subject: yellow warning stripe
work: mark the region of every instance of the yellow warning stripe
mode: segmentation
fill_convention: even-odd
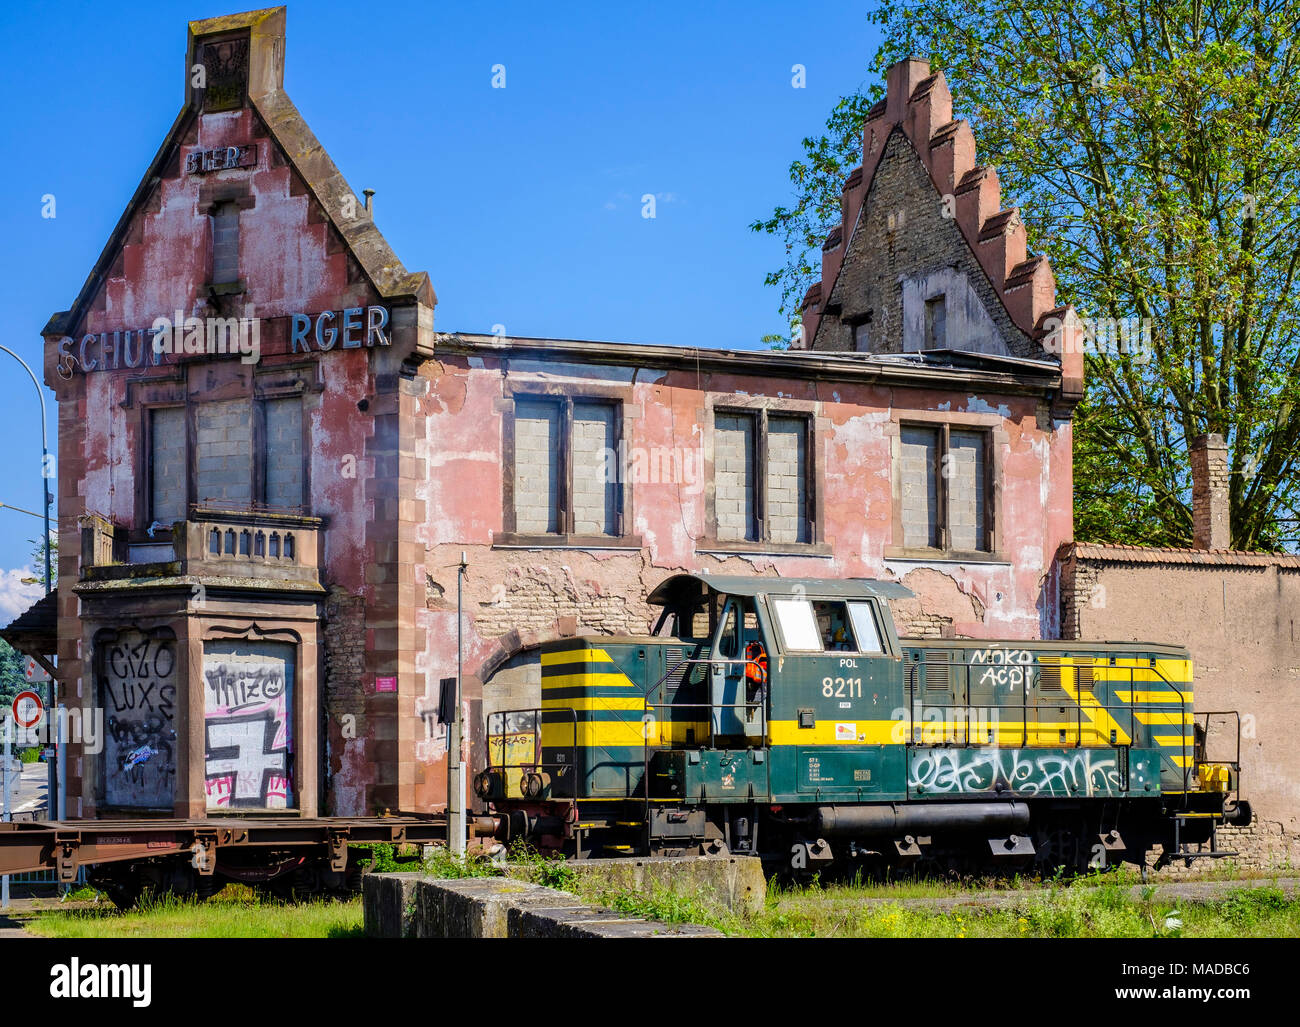
[[[776,720],[769,723],[769,739],[771,745],[901,745],[919,736],[922,744],[955,740],[965,742],[969,736],[970,744],[996,744],[1006,746],[1045,747],[1074,746],[1079,733],[1077,721],[1030,723],[1027,730],[1022,722],[1000,721],[909,721],[891,720],[849,721],[820,720],[810,728],[801,728],[795,720]],[[1085,720],[1081,736],[1085,744],[1111,746],[1110,738]],[[854,736],[848,736],[850,726]]]
[[[1113,736],[1117,745],[1129,745],[1132,739],[1101,704],[1092,691],[1085,691],[1078,687],[1078,682],[1075,658],[1066,657],[1061,659],[1060,685],[1067,695],[1077,703],[1095,731],[1108,740]],[[1098,679],[1109,682],[1109,678],[1102,672],[1113,669],[1098,665],[1091,657],[1080,657],[1078,666],[1093,666],[1094,686]]]
[[[1173,691],[1129,691],[1117,690],[1115,693],[1117,701],[1124,703],[1148,704],[1153,703],[1176,703],[1185,701],[1190,704],[1194,699],[1190,691],[1180,694]]]
[[[701,742],[708,736],[708,722],[684,722],[656,720],[646,724],[638,720],[595,721],[572,723],[542,724],[542,746],[550,748],[587,747],[642,747],[647,744],[654,746],[687,743],[689,730],[695,742]]]
[[[1189,712],[1178,713],[1172,712],[1164,712],[1142,711],[1134,711],[1134,717],[1141,723],[1147,725],[1167,725],[1190,724],[1194,722],[1193,714]]]
[[[1077,665],[1085,666],[1092,661],[1094,680],[1117,684],[1123,682],[1162,684],[1171,683],[1177,686],[1192,682],[1192,661],[1184,659],[1157,659],[1154,667],[1144,658],[1117,659],[1115,664],[1080,657]],[[1074,663],[1073,658],[1064,658],[1061,663],[1068,666]]]
[[[543,676],[542,689],[579,687],[602,688],[610,687],[627,688],[635,688],[635,684],[625,675],[620,673],[600,673],[589,672]]]
[[[585,662],[589,663],[614,662],[604,649],[579,648],[578,649],[555,652],[542,652],[541,657],[541,663],[542,667]]]
[[[647,708],[644,698],[597,697],[543,698],[541,702],[541,709],[571,709],[579,711],[628,711],[645,712]]]

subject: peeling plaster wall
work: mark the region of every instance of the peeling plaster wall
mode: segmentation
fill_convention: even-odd
[[[971,396],[957,384],[948,392],[744,377],[639,371],[609,366],[582,368],[510,361],[506,375],[497,357],[447,357],[424,364],[423,441],[430,475],[418,490],[429,515],[416,531],[426,553],[418,585],[426,611],[420,619],[429,692],[423,704],[429,741],[418,748],[426,779],[445,780],[445,733],[432,724],[438,678],[455,672],[456,566],[464,550],[469,568],[464,581],[464,653],[467,697],[489,709],[537,704],[517,701],[525,678],[513,669],[494,681],[493,671],[518,665],[519,655],[547,639],[569,635],[649,631],[653,622],[645,597],[665,577],[684,571],[829,577],[864,576],[903,581],[918,597],[894,606],[901,631],[908,634],[1030,639],[1055,636],[1056,622],[1052,559],[1059,544],[1072,537],[1069,422],[1053,425],[1035,400],[1013,396]],[[764,398],[794,402],[814,414],[824,512],[825,555],[721,554],[706,552],[706,481],[633,481],[629,532],[643,540],[639,551],[493,547],[503,529],[504,422],[508,384],[567,384],[580,396],[585,385],[632,382],[625,404],[625,439],[633,452],[709,446],[712,404]],[[980,414],[1005,437],[1000,454],[1004,561],[984,563],[929,562],[888,558],[893,529],[891,444],[899,418],[915,410]]]

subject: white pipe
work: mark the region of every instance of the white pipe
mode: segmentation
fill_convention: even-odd
[[[65,705],[59,705],[59,717],[56,723],[58,731],[56,737],[57,789],[57,819],[61,822],[66,820],[66,802],[67,798],[66,779],[66,760],[67,710]]]

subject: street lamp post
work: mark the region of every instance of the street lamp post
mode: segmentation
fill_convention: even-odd
[[[50,521],[49,512],[51,504],[48,470],[49,466],[46,403],[42,387],[31,368],[19,355],[7,347],[0,344],[0,349],[18,361],[31,378],[37,390],[41,408],[42,464],[44,539],[45,587],[47,595],[52,587],[51,555],[50,548]]]
[[[51,499],[49,483],[49,462],[46,403],[43,389],[32,369],[16,352],[0,344],[0,349],[17,360],[28,374],[37,390],[41,411],[42,460],[41,467],[43,494],[43,516],[44,534],[43,538],[45,581],[45,591],[47,596],[52,588],[52,567],[50,541],[50,513]],[[59,772],[63,761],[59,758],[48,769],[49,774],[47,808],[47,814],[52,811],[57,817],[63,813],[63,779]],[[48,718],[56,717],[57,701],[57,680],[51,675],[46,708]],[[62,740],[55,734],[54,741],[59,757],[63,757]]]

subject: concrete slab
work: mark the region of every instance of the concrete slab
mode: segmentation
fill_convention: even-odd
[[[719,931],[698,925],[669,925],[583,904],[575,895],[507,877],[495,878],[438,879],[408,873],[367,875],[363,883],[363,909],[366,935],[374,937],[455,938],[571,937],[576,938],[651,937],[722,937]]]

